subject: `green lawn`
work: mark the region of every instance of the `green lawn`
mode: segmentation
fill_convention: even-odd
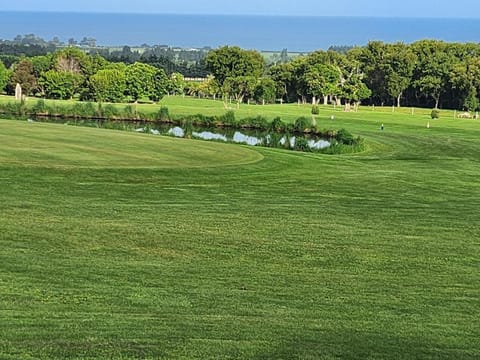
[[[0,359],[467,359],[480,359],[480,121],[453,119],[453,113],[443,111],[440,120],[428,119],[429,110],[400,110],[363,108],[357,113],[335,112],[335,120],[328,120],[333,109],[323,107],[318,120],[328,128],[345,128],[367,140],[367,151],[358,154],[331,156],[161,137],[125,132],[0,119]],[[166,98],[161,101],[173,113],[223,113],[223,104],[192,99]],[[310,111],[310,107],[293,105],[244,106],[238,112],[242,114],[258,112],[291,120]]]
[[[140,112],[147,114],[158,113],[161,106],[168,107],[170,115],[177,117],[184,115],[190,115],[201,114],[209,116],[220,116],[229,110],[233,110],[237,119],[262,115],[270,121],[277,116],[287,122],[294,122],[298,117],[303,116],[311,117],[311,104],[285,104],[255,105],[241,104],[237,110],[237,103],[225,103],[221,100],[201,99],[197,98],[177,96],[166,96],[157,104],[140,104],[133,105]],[[335,126],[330,119],[332,115],[338,120],[364,119],[367,113],[369,118],[381,122],[388,121],[388,119],[396,120],[402,123],[406,120],[419,119],[426,120],[422,125],[426,125],[426,121],[430,119],[430,109],[381,107],[361,106],[358,113],[345,113],[343,107],[326,106],[320,105],[320,113],[316,118],[320,125]],[[59,105],[73,105],[77,101],[69,100],[48,100],[44,101],[48,106]],[[456,112],[449,110],[440,110],[441,119],[454,119]],[[15,97],[0,95],[0,103],[14,102]],[[30,98],[26,102],[27,106],[34,106],[39,99]],[[112,104],[122,111],[128,104]]]

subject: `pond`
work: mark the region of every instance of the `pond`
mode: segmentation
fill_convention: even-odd
[[[161,136],[171,136],[181,138],[187,138],[230,143],[244,144],[252,146],[259,146],[283,148],[298,150],[303,150],[318,151],[330,147],[334,140],[306,134],[302,135],[268,131],[264,131],[248,129],[238,129],[227,127],[206,127],[194,126],[190,124],[183,126],[169,124],[140,121],[95,120],[88,120],[68,118],[49,118],[37,117],[29,120],[30,121],[61,123],[68,125],[93,127],[124,130]]]
[[[309,148],[313,150],[319,150],[330,147],[331,143],[325,139],[315,137],[292,135],[279,133],[255,131],[242,129],[238,130],[217,128],[201,129],[194,129],[190,132],[179,126],[175,126],[168,129],[165,134],[177,137],[186,137],[212,141],[212,140],[225,142],[229,142],[254,146],[281,147],[289,147],[294,149],[299,138],[305,139]],[[150,129],[150,132],[156,133],[157,130]]]

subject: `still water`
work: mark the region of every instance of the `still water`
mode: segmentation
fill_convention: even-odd
[[[190,138],[213,141],[227,142],[255,146],[278,147],[285,147],[294,149],[299,138],[305,139],[309,148],[313,150],[320,150],[329,147],[332,143],[328,140],[313,136],[302,136],[268,132],[264,132],[244,129],[240,130],[220,128],[204,128],[194,127],[186,129],[179,126],[161,126],[156,128],[140,127],[134,130],[138,132],[147,132],[156,135],[167,135],[182,138]]]
[[[238,129],[223,127],[202,127],[190,125],[183,127],[177,125],[152,123],[140,121],[119,121],[97,120],[64,119],[42,118],[36,118],[28,121],[36,121],[60,123],[67,125],[82,126],[124,130],[150,134],[154,136],[171,136],[181,138],[189,138],[210,141],[216,141],[230,143],[244,144],[252,146],[257,146],[274,147],[300,150],[300,143],[312,151],[316,151],[328,148],[332,145],[332,139],[328,139],[313,135],[303,135],[245,129]]]

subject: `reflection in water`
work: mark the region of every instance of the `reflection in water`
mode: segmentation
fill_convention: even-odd
[[[226,136],[222,134],[215,133],[208,131],[204,131],[202,132],[192,132],[192,136],[200,139],[207,140],[216,140],[223,141],[227,142],[228,140]]]
[[[248,134],[248,131],[241,131],[235,130],[232,135],[232,132],[225,129],[214,128],[214,129],[199,131],[191,131],[191,135],[192,137],[204,140],[211,140],[227,142],[231,142],[256,146],[262,145],[275,147],[276,146],[286,147],[287,142],[290,148],[295,148],[297,137],[284,135],[275,133],[262,133]],[[160,130],[144,128],[139,128],[134,131],[149,132],[156,135],[163,134],[182,138],[186,136],[187,131],[177,125],[176,127],[159,128]],[[307,143],[309,148],[315,150],[319,150],[327,148],[331,145],[331,142],[320,138],[308,138]]]
[[[183,129],[179,127],[174,127],[170,129],[169,129],[167,133],[168,135],[172,135],[176,137],[184,137],[185,135],[185,133]]]
[[[155,135],[167,135],[181,138],[190,137],[205,140],[240,143],[255,146],[280,147],[294,149],[298,148],[301,149],[304,145],[313,150],[319,150],[327,148],[331,146],[331,142],[323,138],[308,135],[304,136],[292,136],[287,133],[270,132],[244,129],[240,131],[232,128],[216,128],[196,127],[189,124],[185,128],[164,124],[159,124],[147,123],[142,121],[134,122],[99,120],[89,120],[67,119],[60,119],[56,121],[51,119],[38,118],[39,121],[56,122],[61,121],[62,123],[86,126],[102,127],[102,128],[130,130],[137,132],[148,133]]]
[[[294,148],[295,144],[295,137],[292,137],[288,138],[285,136],[281,138],[279,142],[282,146],[285,146],[286,143],[289,142],[289,146],[292,148]]]
[[[263,144],[262,143],[262,139],[257,138],[257,137],[246,135],[238,131],[237,130],[234,134],[233,138],[233,142],[238,143],[242,143],[254,146]]]
[[[315,149],[320,150],[326,148],[328,148],[331,144],[330,142],[322,139],[321,139],[317,141],[313,140],[309,140],[308,143],[308,144],[311,149]]]

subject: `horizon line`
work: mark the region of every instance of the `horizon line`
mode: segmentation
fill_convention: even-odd
[[[319,15],[303,14],[255,14],[243,13],[239,14],[227,13],[190,13],[168,12],[147,12],[135,11],[131,12],[127,11],[105,11],[101,10],[97,11],[79,10],[37,10],[1,9],[0,13],[47,13],[80,14],[87,14],[91,15],[95,14],[116,15],[152,15],[150,16],[161,15],[188,16],[221,16],[244,17],[286,17],[290,18],[294,17],[303,18],[353,18],[376,19],[421,19],[444,20],[478,20],[480,17],[464,16],[455,16],[451,17],[443,16],[401,16],[379,15],[343,15],[323,14]]]

